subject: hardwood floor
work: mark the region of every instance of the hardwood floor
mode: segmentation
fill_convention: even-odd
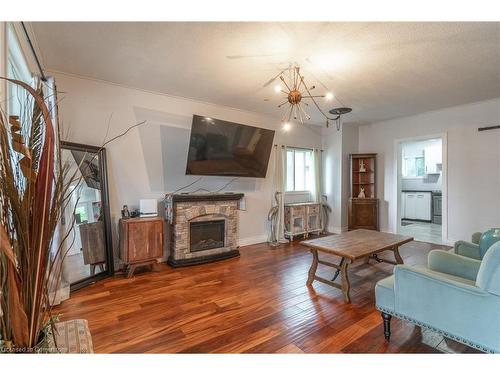
[[[390,344],[384,341],[381,314],[374,308],[374,286],[376,281],[391,274],[393,266],[385,263],[355,264],[350,268],[351,292],[352,304],[344,304],[341,291],[318,282],[308,289],[305,285],[312,255],[297,242],[276,248],[261,244],[240,248],[241,257],[208,264],[174,269],[162,264],[159,272],[136,274],[131,280],[119,275],[99,282],[76,292],[53,312],[62,314],[61,319],[83,318],[88,320],[96,353],[374,353],[407,353],[474,352],[470,348],[394,318],[392,322],[392,335]],[[401,254],[406,264],[425,264],[429,249],[446,247],[419,242],[412,242],[401,247]],[[331,277],[331,269],[319,266],[318,274]],[[334,256],[323,259],[338,261]]]

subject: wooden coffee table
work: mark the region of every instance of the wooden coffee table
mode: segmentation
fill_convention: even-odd
[[[350,285],[348,275],[348,265],[357,260],[364,259],[367,264],[371,258],[379,262],[386,262],[392,264],[404,264],[397,248],[406,243],[413,241],[413,237],[404,236],[364,229],[359,229],[340,234],[328,236],[310,240],[303,241],[300,243],[309,248],[313,256],[312,264],[310,268],[307,283],[306,285],[310,286],[314,280],[321,282],[342,290],[346,302],[350,302]],[[332,280],[325,279],[316,275],[318,264],[320,264],[334,268],[336,271]],[[340,263],[336,264],[319,259],[318,252],[323,252],[341,257]],[[394,253],[395,262],[391,260],[379,258],[378,253],[389,250]],[[335,282],[340,273],[341,277],[341,284]]]

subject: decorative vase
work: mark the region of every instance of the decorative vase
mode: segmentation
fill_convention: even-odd
[[[359,172],[366,172],[366,170],[365,165],[363,160],[361,160],[360,163],[359,168]]]

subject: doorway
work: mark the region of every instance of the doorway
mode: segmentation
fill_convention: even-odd
[[[445,244],[447,239],[445,202],[446,192],[446,135],[435,135],[401,140],[397,141],[397,193],[398,197],[397,214],[397,230],[400,235],[412,236],[415,240],[438,244]]]
[[[62,142],[61,156],[62,162],[68,169],[67,177],[69,186],[69,200],[61,216],[61,225],[63,232],[68,233],[68,238],[65,242],[63,270],[65,280],[70,283],[71,290],[76,290],[114,273],[110,222],[105,149],[93,146],[72,143]]]

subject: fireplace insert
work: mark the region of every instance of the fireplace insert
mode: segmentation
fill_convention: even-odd
[[[225,220],[212,220],[208,221],[190,222],[190,251],[193,252],[224,247],[225,233]]]

